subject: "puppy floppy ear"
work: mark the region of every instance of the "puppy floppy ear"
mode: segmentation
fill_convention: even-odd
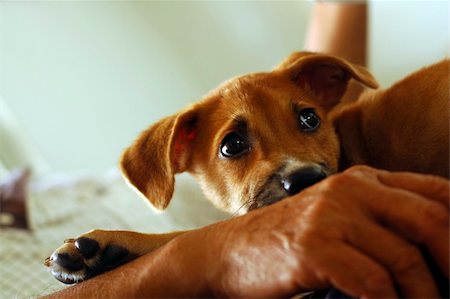
[[[345,60],[340,58],[328,55],[307,52],[294,53],[282,62],[275,70],[287,73],[287,74],[294,83],[310,91],[312,95],[324,108],[329,109],[333,108],[340,100],[346,91],[349,80],[352,78],[366,86],[373,88],[377,88],[378,84],[374,78],[366,68],[358,65],[352,64]]]
[[[175,174],[185,171],[189,164],[193,146],[197,133],[196,125],[197,119],[197,110],[191,109],[184,112],[164,118],[143,132],[129,148],[124,151],[120,163],[122,172],[127,181],[136,188],[138,192],[148,199],[155,208],[162,210],[166,208],[170,201],[174,190]]]

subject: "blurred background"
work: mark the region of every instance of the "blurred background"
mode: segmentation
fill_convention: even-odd
[[[139,132],[160,118],[173,113],[202,96],[227,78],[245,73],[269,70],[291,52],[302,49],[306,27],[312,5],[309,1],[62,1],[1,1],[0,6],[0,161],[8,168],[31,163],[37,175],[52,172],[76,173],[81,172],[98,173],[115,166],[122,150],[132,142]],[[448,1],[372,1],[370,5],[370,52],[369,67],[384,87],[419,67],[446,57],[449,49],[448,16]]]

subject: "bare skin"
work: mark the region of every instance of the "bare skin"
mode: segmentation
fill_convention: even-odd
[[[343,3],[333,2],[318,2],[314,5],[304,46],[304,50],[334,55],[344,58],[352,63],[359,64],[363,66],[367,66],[367,5],[365,1],[358,1]],[[350,82],[347,93],[345,95],[342,102],[352,101],[358,98],[363,89],[360,85],[354,82]]]
[[[295,196],[242,216],[181,235],[161,248],[119,268],[52,295],[50,298],[104,297],[278,297],[291,295],[309,290],[334,286],[353,296],[366,298],[407,297],[439,297],[437,289],[416,245],[424,243],[445,274],[449,278],[449,181],[437,177],[407,173],[394,173],[358,166],[331,177]]]
[[[362,65],[366,65],[367,57],[366,58],[367,48],[367,6],[365,1],[358,1],[355,3],[348,3],[344,4],[337,2],[316,3],[313,8],[312,15],[309,23],[307,36],[304,46],[305,50],[335,55],[346,59],[353,63]]]

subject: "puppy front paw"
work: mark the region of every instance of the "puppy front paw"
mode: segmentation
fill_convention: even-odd
[[[46,259],[44,263],[49,269],[53,276],[58,280],[64,283],[69,284],[78,283],[114,268],[137,257],[138,256],[129,252],[129,250],[122,246],[111,242],[111,232],[107,231],[94,230],[75,239],[69,239],[65,240],[63,245],[54,251],[51,256]]]

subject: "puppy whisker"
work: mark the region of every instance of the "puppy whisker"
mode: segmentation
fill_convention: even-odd
[[[232,218],[238,216],[241,209],[246,206],[251,206],[251,204],[256,200],[252,199],[250,199],[246,200],[233,214],[232,212]]]

